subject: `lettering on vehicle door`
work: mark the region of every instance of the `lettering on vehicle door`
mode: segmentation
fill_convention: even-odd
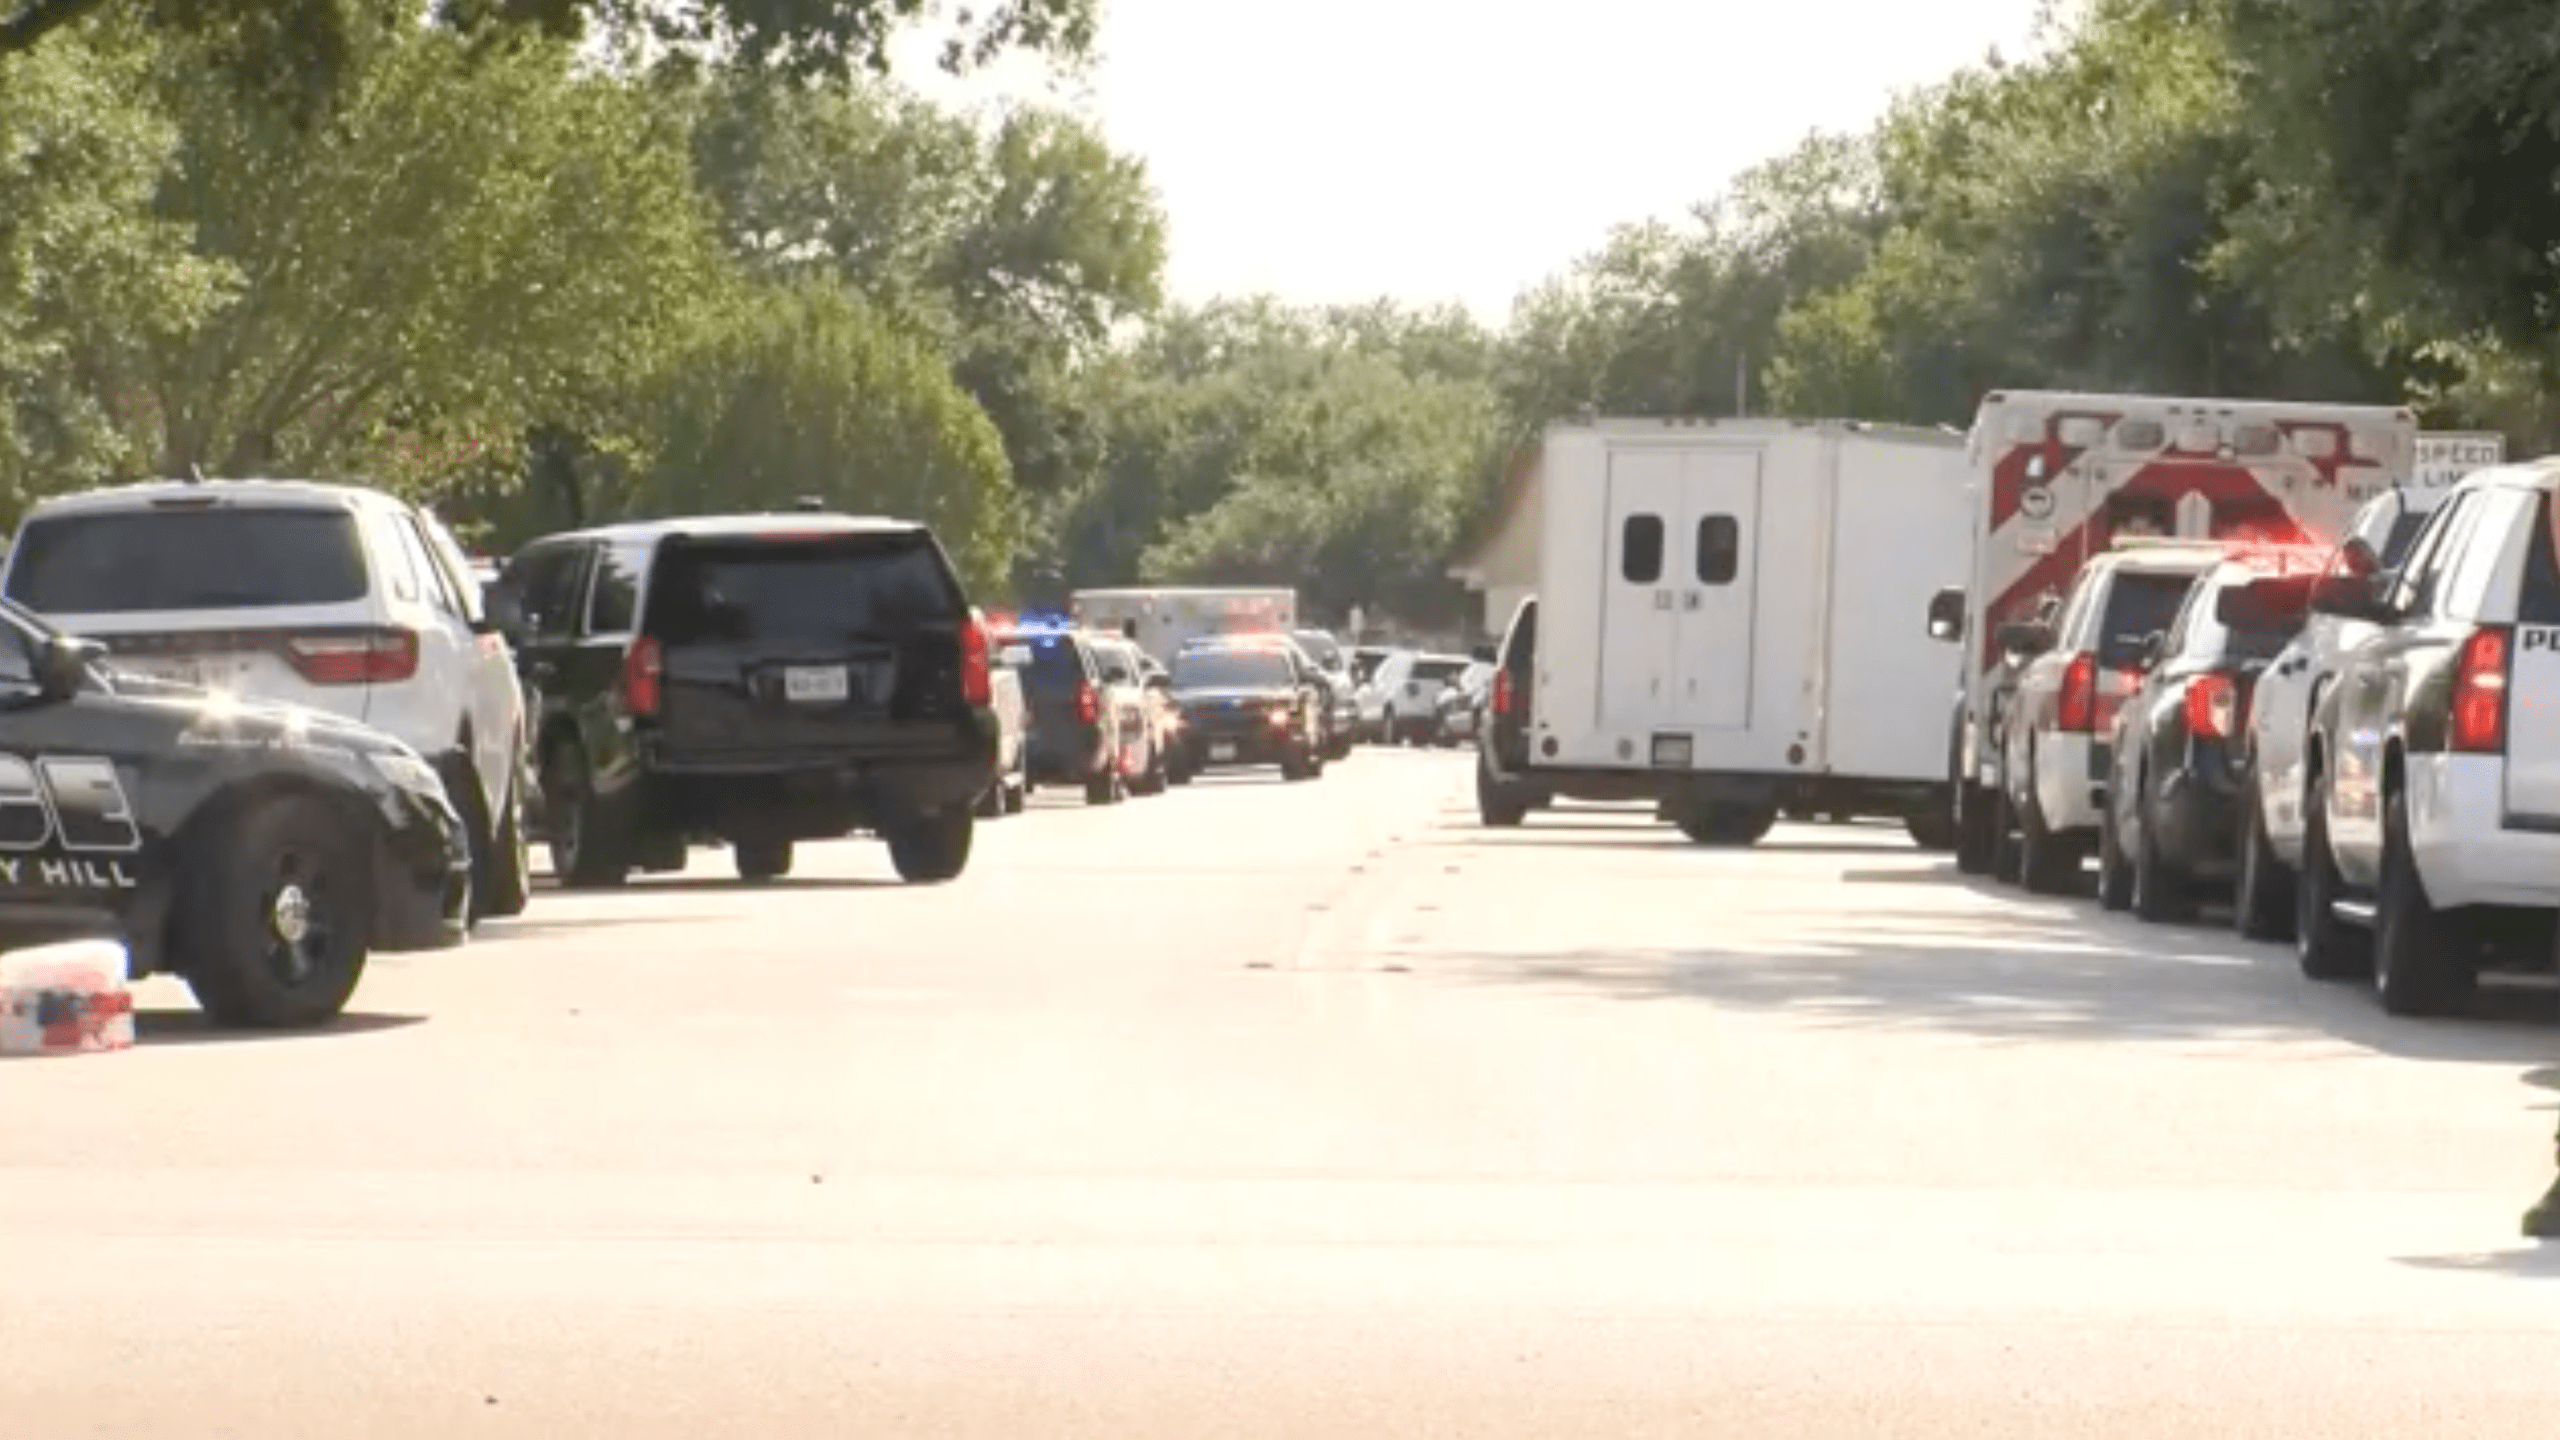
[[[93,891],[133,890],[137,885],[132,859],[142,847],[142,835],[125,786],[113,763],[102,757],[66,755],[29,756],[0,752],[0,888]]]

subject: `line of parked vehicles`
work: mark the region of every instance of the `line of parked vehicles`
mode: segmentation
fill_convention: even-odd
[[[599,526],[537,539],[502,564],[471,557],[431,511],[363,485],[194,479],[61,495],[33,507],[0,562],[0,947],[102,935],[124,941],[135,975],[179,974],[218,1022],[263,1028],[317,1024],[342,1011],[372,953],[453,946],[483,917],[519,914],[532,896],[531,846],[545,843],[561,887],[588,890],[684,868],[696,848],[724,847],[744,883],[788,876],[799,842],[869,832],[904,881],[936,884],[965,871],[979,820],[1018,811],[1033,784],[1071,784],[1102,805],[1228,767],[1271,765],[1292,781],[1317,778],[1365,728],[1356,656],[1323,631],[1298,626],[1290,591],[1088,592],[1094,622],[988,617],[970,603],[938,539],[922,524],[822,512],[684,517]],[[1130,623],[1103,628],[1101,609],[1136,604]],[[1417,681],[1380,709],[1427,698]]]
[[[2552,965],[2560,883],[2560,459],[2506,466],[2498,436],[2422,436],[2410,411],[2383,407],[2012,391],[1987,396],[1967,435],[1838,422],[1585,421],[1550,428],[1533,472],[1541,486],[1539,582],[1498,646],[1476,772],[1480,819],[1510,827],[1557,799],[1648,800],[1699,844],[1754,844],[1782,813],[1899,817],[1917,844],[2041,894],[2076,893],[2093,861],[2101,904],[2165,922],[2227,897],[2242,934],[2292,943],[2307,976],[2368,979],[2387,1011],[2420,1015],[2453,1009],[2485,970]]]

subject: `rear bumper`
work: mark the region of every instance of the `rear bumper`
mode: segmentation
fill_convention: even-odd
[[[2560,834],[2536,828],[2509,828],[2506,810],[2504,761],[2497,756],[2424,754],[2404,758],[2411,848],[2428,898],[2439,907],[2479,905],[2536,909],[2560,908]]]
[[[833,751],[710,757],[660,752],[650,756],[628,802],[646,828],[675,830],[691,835],[751,835],[781,839],[828,839],[859,828],[875,828],[882,819],[972,805],[996,778],[998,742],[991,722],[945,749],[897,754]]]
[[[1263,726],[1251,728],[1186,729],[1177,749],[1183,769],[1195,772],[1214,768],[1276,765],[1297,758],[1302,744],[1296,732]]]
[[[471,887],[470,846],[461,819],[449,808],[412,801],[402,822],[382,829],[375,844],[373,902],[370,948],[391,953],[436,950],[461,945],[466,938]]]
[[[1027,769],[1034,783],[1061,784],[1081,783],[1112,768],[1118,757],[1097,726],[1081,726],[1062,732],[1035,728],[1026,741]]]

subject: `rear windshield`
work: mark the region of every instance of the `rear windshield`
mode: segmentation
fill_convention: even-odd
[[[1331,671],[1338,671],[1344,668],[1344,650],[1334,638],[1321,632],[1299,631],[1294,638],[1311,660],[1319,667]]]
[[[1053,634],[1036,634],[1027,636],[998,637],[1003,645],[1021,645],[1030,652],[1030,663],[1021,672],[1026,693],[1046,696],[1072,693],[1087,676],[1074,641],[1069,637]]]
[[[335,605],[363,599],[370,588],[355,517],[344,508],[229,507],[140,510],[40,517],[23,526],[17,539],[7,587],[9,597],[40,613],[69,615]]]
[[[1291,676],[1286,659],[1275,651],[1209,648],[1183,651],[1176,656],[1170,674],[1172,684],[1179,689],[1195,689],[1274,687],[1290,684]]]
[[[848,638],[957,621],[964,605],[937,548],[926,535],[903,533],[883,536],[672,543],[662,548],[648,601],[649,632],[669,644]]]
[[[2308,612],[2300,612],[2266,627],[2233,628],[2224,625],[2215,612],[2220,593],[2245,585],[2254,577],[2244,574],[2214,584],[2200,597],[2188,621],[2185,651],[2198,658],[2270,662],[2300,633]]]
[[[2136,663],[2149,636],[2167,630],[2196,579],[2195,575],[2119,571],[2110,587],[2102,629],[2097,641],[2098,663],[2111,668],[2124,668]]]
[[[1411,677],[1414,681],[1447,683],[1459,678],[1469,662],[1456,659],[1425,659],[1415,662]]]

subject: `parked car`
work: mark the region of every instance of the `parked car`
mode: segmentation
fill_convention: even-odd
[[[996,778],[1000,723],[993,712],[995,639],[970,604],[940,543],[922,523],[805,513],[674,518],[610,525],[543,538],[519,551],[505,568],[499,611],[542,697],[536,740],[546,836],[561,883],[574,888],[619,885],[634,871],[680,871],[693,844],[726,844],[741,880],[768,881],[790,873],[796,842],[868,831],[883,838],[896,873],[913,884],[950,881],[966,870],[977,802]]]
[[[1360,683],[1353,675],[1349,653],[1330,632],[1319,629],[1298,629],[1291,633],[1305,659],[1314,667],[1325,690],[1325,756],[1329,762],[1347,758],[1360,737],[1363,717],[1359,698]]]
[[[1456,682],[1443,689],[1438,700],[1435,740],[1443,746],[1456,747],[1471,743],[1478,732],[1494,666],[1484,661],[1474,661],[1462,671]]]
[[[2101,904],[2153,922],[2187,918],[2204,892],[2225,887],[2236,876],[2247,788],[2245,717],[2257,678],[2300,632],[2307,610],[2311,573],[2274,574],[2261,562],[2226,561],[2200,576],[2167,629],[2146,645],[2135,690],[2118,708],[2108,749],[2112,761],[2099,835],[2098,873]]]
[[[1456,682],[1469,663],[1465,656],[1398,650],[1379,665],[1375,682],[1385,698],[1382,723],[1384,743],[1420,746],[1433,743],[1439,728],[1439,698],[1443,689]]]
[[[527,704],[508,645],[486,614],[464,550],[433,514],[384,492],[360,486],[288,480],[201,480],[120,486],[54,497],[32,508],[7,554],[0,592],[67,631],[103,642],[116,669],[250,699],[302,705],[382,730],[426,757],[442,777],[472,841],[474,916],[521,913],[531,892],[525,827]]]

